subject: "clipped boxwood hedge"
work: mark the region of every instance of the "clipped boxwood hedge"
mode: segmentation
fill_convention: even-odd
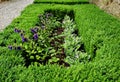
[[[49,3],[53,2],[58,3],[62,3],[71,2],[69,3],[74,2],[72,3],[77,2],[89,2],[89,0],[36,0],[33,2],[37,3],[42,2],[51,2]]]
[[[120,59],[120,51],[119,53],[120,47],[120,37],[119,39],[120,33],[120,21],[109,15],[105,13],[94,5],[85,4],[83,5],[68,5],[42,4],[32,4],[27,7],[23,12],[22,10],[21,16],[20,16],[13,21],[4,31],[0,33],[0,78],[1,76],[0,82],[13,82],[11,81],[18,82],[23,82],[21,81],[28,82],[33,82],[31,81],[38,82],[84,82],[82,81],[89,82],[94,82],[92,81],[101,82],[115,82],[120,81]],[[49,9],[53,10],[68,11],[73,10],[74,12],[75,17],[75,21],[79,30],[79,34],[82,38],[84,42],[86,51],[90,54],[92,55],[92,59],[90,62],[84,63],[78,63],[68,68],[61,67],[57,65],[36,66],[29,66],[28,68],[24,67],[24,60],[21,56],[17,51],[9,51],[7,48],[8,45],[13,44],[15,39],[17,38],[18,40],[18,44],[21,40],[19,36],[19,35],[13,33],[15,27],[17,27],[26,31],[27,32],[29,32],[29,28],[34,27],[38,20],[38,15],[44,13],[45,10],[49,10]]]

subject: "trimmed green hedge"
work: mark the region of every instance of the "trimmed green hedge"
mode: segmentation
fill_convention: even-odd
[[[1,76],[0,82],[13,82],[11,81],[18,82],[23,82],[21,81],[28,82],[33,82],[31,81],[38,82],[84,82],[82,81],[89,82],[94,82],[92,81],[101,82],[116,82],[120,81],[120,59],[120,51],[119,53],[120,47],[120,37],[119,39],[120,33],[120,21],[105,13],[94,5],[76,5],[72,6],[66,5],[60,5],[50,4],[46,5],[42,4],[32,4],[27,7],[18,18],[15,19],[4,31],[0,33],[0,78]],[[18,44],[21,40],[22,39],[18,35],[13,32],[14,28],[15,27],[19,27],[17,28],[22,29],[29,33],[29,28],[34,27],[38,20],[38,16],[40,13],[44,13],[44,10],[48,10],[46,9],[65,11],[69,11],[73,9],[75,17],[75,21],[79,30],[79,34],[82,38],[84,42],[86,51],[93,57],[90,62],[83,64],[85,63],[77,63],[68,68],[60,67],[56,65],[50,65],[42,66],[42,65],[38,67],[36,66],[29,66],[28,68],[24,67],[24,60],[18,52],[14,51],[9,51],[7,48],[8,45],[14,43],[16,38],[18,39]]]
[[[59,2],[57,3],[62,2],[62,3],[69,2],[88,2],[90,0],[37,0],[33,1],[36,3],[41,2]]]
[[[100,10],[94,6],[92,5],[85,5],[87,6],[82,5],[78,10],[76,7],[76,22],[78,26],[81,36],[82,36],[86,46],[86,50],[91,54],[92,54],[96,53],[95,57],[98,58],[99,56],[101,60],[101,58],[105,58],[105,59],[109,57],[111,58],[115,57],[119,58],[120,57],[119,53],[120,55],[119,49],[120,49],[119,45],[120,47],[120,37],[119,39],[120,33],[119,34],[120,28],[120,21],[109,15]],[[85,14],[88,13],[90,14]]]

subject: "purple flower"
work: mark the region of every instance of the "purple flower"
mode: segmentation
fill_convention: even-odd
[[[18,50],[20,50],[23,49],[19,46],[15,48]]]
[[[19,33],[22,31],[20,30],[16,28],[15,27],[14,32]]]
[[[33,33],[37,33],[39,29],[38,27],[34,27],[36,28],[31,28],[31,32]]]
[[[37,33],[33,35],[33,39],[36,40],[38,40],[38,34]]]
[[[11,51],[13,48],[12,46],[8,46],[8,47]]]
[[[35,29],[31,29],[32,34],[33,33],[36,33],[36,30]]]
[[[22,37],[24,37],[24,34],[22,33],[19,35]]]
[[[22,37],[22,42],[27,42],[29,40],[23,36]]]

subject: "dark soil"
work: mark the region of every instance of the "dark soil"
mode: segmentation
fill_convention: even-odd
[[[54,49],[57,50],[55,51],[60,53],[57,53],[56,57],[60,59],[56,62],[51,62],[51,64],[55,64],[56,63],[60,65],[62,65],[66,67],[71,66],[66,62],[64,60],[66,57],[64,50],[65,49],[61,46],[64,42],[64,37],[60,37],[58,38],[54,38],[50,43],[53,48],[54,46]],[[61,27],[57,27],[59,28],[54,29],[51,35],[50,36],[50,37],[54,37],[60,35],[64,30],[65,29]]]

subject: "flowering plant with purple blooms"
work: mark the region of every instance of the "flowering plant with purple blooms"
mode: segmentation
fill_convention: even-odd
[[[15,27],[14,32],[19,33],[22,31],[20,30],[16,28]]]
[[[61,25],[60,24],[58,21],[57,22],[55,17],[52,17],[54,16],[50,13],[46,13],[44,14],[39,16],[40,20],[39,22],[39,26],[36,26],[32,28],[30,28],[30,32],[28,36],[27,37],[25,31],[21,30],[17,28],[14,29],[14,32],[19,34],[21,38],[21,42],[20,45],[16,46],[13,46],[11,45],[7,47],[11,50],[21,50],[22,52],[23,57],[25,58],[26,62],[29,62],[29,64],[27,64],[27,66],[32,63],[37,62],[39,64],[43,64],[47,63],[48,60],[51,59],[51,55],[53,56],[55,53],[55,51],[53,47],[52,48],[50,44],[51,38],[49,37],[53,30],[52,28],[56,28]]]
[[[22,49],[21,46],[13,46],[9,45],[8,47],[10,50],[14,50],[12,49],[17,50],[21,50]]]
[[[7,47],[11,50],[13,49],[13,46],[12,47],[11,45]]]
[[[35,26],[37,27],[31,28],[31,31],[33,34],[38,32],[39,28],[40,27]]]
[[[53,49],[50,47],[48,36],[49,36],[49,32],[42,29],[39,28],[41,27],[33,27],[35,28],[31,28],[30,31],[31,34],[28,36],[26,36],[25,32],[22,30],[16,28],[15,27],[14,32],[19,34],[21,38],[21,42],[20,45],[16,46],[9,45],[8,48],[11,50],[21,50],[25,58],[27,57],[27,61],[31,63],[34,62],[42,63],[44,62],[44,58],[49,57],[50,57],[49,50]]]

